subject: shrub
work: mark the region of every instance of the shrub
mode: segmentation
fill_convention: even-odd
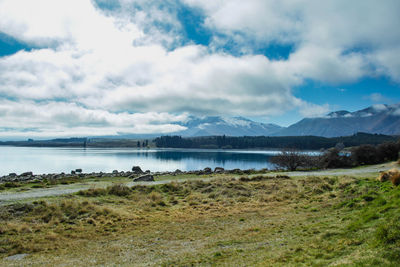
[[[16,188],[21,186],[19,183],[15,182],[6,182],[4,185],[5,188]]]
[[[355,164],[359,165],[374,164],[378,163],[380,162],[379,157],[377,153],[377,149],[374,146],[370,145],[362,145],[352,149],[352,154],[351,156]]]
[[[331,148],[324,153],[320,159],[320,164],[319,162],[320,167],[325,168],[332,168],[349,167],[351,166],[351,162],[350,157],[349,157],[345,155],[340,155],[340,151],[336,148]]]
[[[130,194],[131,193],[131,189],[128,186],[120,184],[117,184],[107,188],[108,189],[108,193],[112,195],[121,196],[126,196]]]
[[[47,186],[44,184],[35,184],[31,186],[33,187],[31,188],[43,188]]]
[[[293,171],[300,167],[302,168],[306,168],[315,167],[316,165],[315,161],[315,157],[306,155],[299,151],[295,149],[286,149],[281,151],[278,155],[272,157],[270,162],[282,168],[287,169]]]
[[[161,201],[162,197],[161,194],[155,191],[152,191],[149,195],[149,199],[154,202],[158,202]]]
[[[393,185],[398,186],[400,183],[400,172],[398,172],[394,174],[390,177],[390,179]]]
[[[183,190],[183,186],[179,183],[175,182],[171,182],[171,183],[164,184],[160,186],[160,189],[164,192],[181,192],[179,191]]]
[[[87,190],[82,190],[78,192],[79,195],[89,197],[94,197],[98,196],[105,195],[107,194],[107,190],[103,188],[91,188]]]
[[[400,144],[399,144],[392,142],[387,142],[389,143],[384,143],[377,146],[377,152],[379,159],[381,162],[388,161],[394,161],[398,159],[399,152],[400,148]]]
[[[388,172],[384,172],[384,171],[380,173],[377,179],[378,181],[383,182],[387,181],[389,180],[389,176]]]
[[[153,191],[148,195],[148,197],[151,201],[151,206],[155,207],[157,205],[161,206],[165,206],[168,205],[164,202],[163,197],[159,192]],[[176,199],[175,201],[172,201],[177,203]]]
[[[386,172],[381,172],[377,179],[378,181],[383,182],[390,180],[393,184],[393,185],[398,186],[400,183],[400,171],[397,169],[394,168]]]

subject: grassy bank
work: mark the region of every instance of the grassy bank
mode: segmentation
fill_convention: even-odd
[[[34,202],[0,207],[0,265],[18,266],[30,263],[34,266],[74,265],[139,266],[145,265],[170,266],[210,265],[243,266],[324,266],[328,265],[351,266],[398,266],[400,251],[400,189],[389,183],[381,183],[371,178],[357,178],[348,176],[310,177],[290,178],[280,175],[273,177],[254,176],[235,179],[223,177],[201,181],[174,182],[162,185],[129,187],[117,184],[104,188],[92,188],[72,195]],[[19,261],[10,261],[5,257],[19,253],[29,253],[27,257]]]

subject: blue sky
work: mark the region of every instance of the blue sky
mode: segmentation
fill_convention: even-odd
[[[336,110],[354,111],[378,103],[394,104],[400,102],[400,19],[397,13],[400,8],[400,2],[395,0],[377,1],[327,1],[229,0],[211,1],[189,0],[57,0],[2,0],[0,6],[0,138],[105,135],[123,133],[169,133],[183,129],[177,123],[191,115],[204,116],[209,115],[242,116],[263,122],[270,122],[286,126],[306,117],[319,117]]]

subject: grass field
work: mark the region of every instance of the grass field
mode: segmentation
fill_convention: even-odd
[[[0,207],[0,266],[95,266],[208,266],[212,265],[237,266],[400,266],[400,188],[393,186],[390,182],[380,183],[371,176],[362,177],[338,176],[289,178],[283,175],[271,177],[253,175],[235,179],[228,176],[202,180],[193,180],[150,186],[136,186],[130,187],[116,183],[106,188],[93,188],[70,195],[43,200]],[[21,260],[8,260],[8,256],[24,253],[29,255]]]

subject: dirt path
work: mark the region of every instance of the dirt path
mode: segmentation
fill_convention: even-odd
[[[112,182],[91,182],[89,183],[79,183],[68,185],[58,185],[52,188],[40,189],[31,189],[27,191],[15,192],[4,192],[0,193],[0,205],[4,205],[15,202],[27,201],[39,198],[58,196],[75,193],[81,190],[85,190],[91,188],[95,188],[106,187],[112,184]],[[299,171],[291,172],[284,172],[284,174],[292,177],[309,176],[329,176],[354,175],[375,174],[381,171],[384,171],[394,167],[396,163],[389,163],[385,164],[382,164],[350,169],[339,169],[303,172]],[[185,181],[189,179],[183,179],[179,180],[166,180],[151,182],[141,182],[137,183],[131,182],[126,183],[127,186],[140,185],[146,185],[165,184],[174,181]],[[205,178],[190,178],[190,180],[200,180]],[[278,173],[270,173],[269,176],[274,176]]]

